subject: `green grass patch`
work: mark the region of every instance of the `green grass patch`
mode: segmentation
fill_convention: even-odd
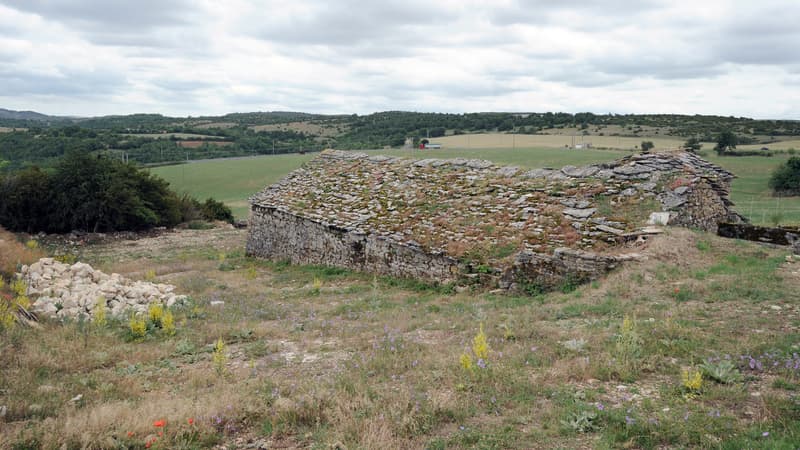
[[[275,183],[287,174],[315,156],[311,154],[306,155],[291,154],[287,155],[271,155],[237,159],[222,159],[153,168],[149,171],[169,181],[172,188],[178,192],[186,192],[199,200],[212,197],[230,206],[236,218],[246,218],[249,210],[247,198],[271,184]]]

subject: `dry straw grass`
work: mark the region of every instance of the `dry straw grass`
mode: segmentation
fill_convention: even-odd
[[[23,243],[19,242],[15,235],[0,227],[0,275],[8,278],[12,277],[17,270],[19,265],[24,264],[30,264],[44,256],[44,252],[37,248],[29,248]]]
[[[781,253],[685,230],[673,230],[637,250],[646,259],[625,266],[596,283],[530,298],[477,292],[449,293],[405,281],[250,260],[240,255],[225,255],[232,269],[221,270],[215,240],[203,247],[193,240],[191,259],[175,241],[138,240],[135,248],[122,244],[86,251],[89,264],[109,261],[130,273],[147,268],[166,278],[171,261],[192,271],[173,274],[179,291],[192,293],[196,306],[177,313],[177,336],[151,336],[138,342],[125,339],[125,322],[83,332],[77,323],[44,323],[45,331],[23,330],[0,341],[0,404],[9,406],[0,449],[33,442],[44,448],[108,448],[143,445],[157,419],[168,422],[161,448],[239,447],[257,440],[268,446],[287,448],[575,448],[696,448],[737,438],[750,429],[791,436],[779,425],[791,423],[784,401],[790,394],[769,386],[776,377],[753,373],[747,384],[716,385],[710,381],[696,400],[686,400],[680,392],[680,369],[714,354],[751,352],[788,339],[785,330],[795,317],[797,277],[784,269],[785,281],[774,278],[766,268]],[[642,342],[636,371],[620,371],[616,348],[625,315],[636,319]],[[488,368],[464,371],[458,357],[470,348],[482,322],[490,347]],[[564,428],[563,422],[581,411],[596,410],[596,403],[606,404],[596,430],[586,433]],[[219,375],[212,366],[211,345],[221,336],[226,343],[226,370]],[[185,437],[190,417],[204,437]],[[212,423],[217,414],[237,428],[227,430]],[[741,440],[731,448],[759,448],[756,442]],[[627,414],[641,426],[628,435]],[[111,441],[130,432],[135,436],[123,445]],[[226,301],[222,307],[210,307],[211,298]],[[736,271],[752,264],[757,274]],[[225,244],[242,245],[241,234]],[[322,288],[314,294],[314,279],[322,280]],[[797,386],[796,378],[786,377],[784,384]],[[688,294],[675,295],[676,284]],[[82,393],[81,402],[69,401]]]

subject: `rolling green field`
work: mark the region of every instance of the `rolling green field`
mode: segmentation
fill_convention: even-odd
[[[768,186],[769,177],[776,167],[788,159],[790,155],[778,155],[771,157],[720,157],[710,153],[706,158],[734,173],[738,177],[733,182],[731,188],[731,198],[736,205],[735,209],[740,213],[749,218],[753,223],[773,225],[777,222],[781,224],[800,224],[800,197],[779,198],[773,196]]]
[[[246,218],[248,213],[248,197],[278,180],[314,156],[291,154],[259,157],[211,160],[179,165],[152,168],[151,171],[167,180],[177,192],[187,192],[201,200],[211,197],[224,202],[231,207],[237,218]]]
[[[310,155],[284,155],[205,161],[182,165],[153,168],[152,172],[166,179],[179,192],[187,192],[202,200],[210,196],[225,202],[232,208],[237,218],[246,218],[248,210],[247,198],[297,168],[304,162],[314,157]],[[736,174],[738,178],[733,182],[731,196],[739,212],[758,224],[800,224],[800,198],[777,198],[772,196],[767,184],[770,175],[774,168],[786,160],[789,155],[778,155],[771,157],[719,157],[711,153],[705,157]],[[555,148],[450,148],[430,151],[408,150],[379,150],[374,153],[415,158],[449,158],[460,157],[492,160],[497,163],[531,168],[542,167],[561,167],[567,165],[582,165],[614,160],[631,153],[623,150],[571,150]]]

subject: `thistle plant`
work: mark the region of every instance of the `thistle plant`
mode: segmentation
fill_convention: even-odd
[[[727,384],[735,382],[741,379],[741,374],[731,360],[727,359],[722,359],[716,362],[709,360],[700,365],[700,370],[702,371],[702,375],[722,384]]]

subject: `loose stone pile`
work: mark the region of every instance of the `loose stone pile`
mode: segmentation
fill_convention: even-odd
[[[92,316],[97,305],[105,300],[108,314],[114,317],[121,317],[131,313],[146,313],[151,303],[160,303],[168,307],[185,304],[186,296],[173,294],[174,286],[166,284],[157,284],[141,281],[133,281],[115,273],[109,275],[93,268],[87,264],[78,262],[70,266],[59,262],[51,258],[44,258],[29,266],[23,266],[18,276],[28,284],[27,294],[33,301],[32,311],[49,317],[68,318],[77,318],[82,315]]]

